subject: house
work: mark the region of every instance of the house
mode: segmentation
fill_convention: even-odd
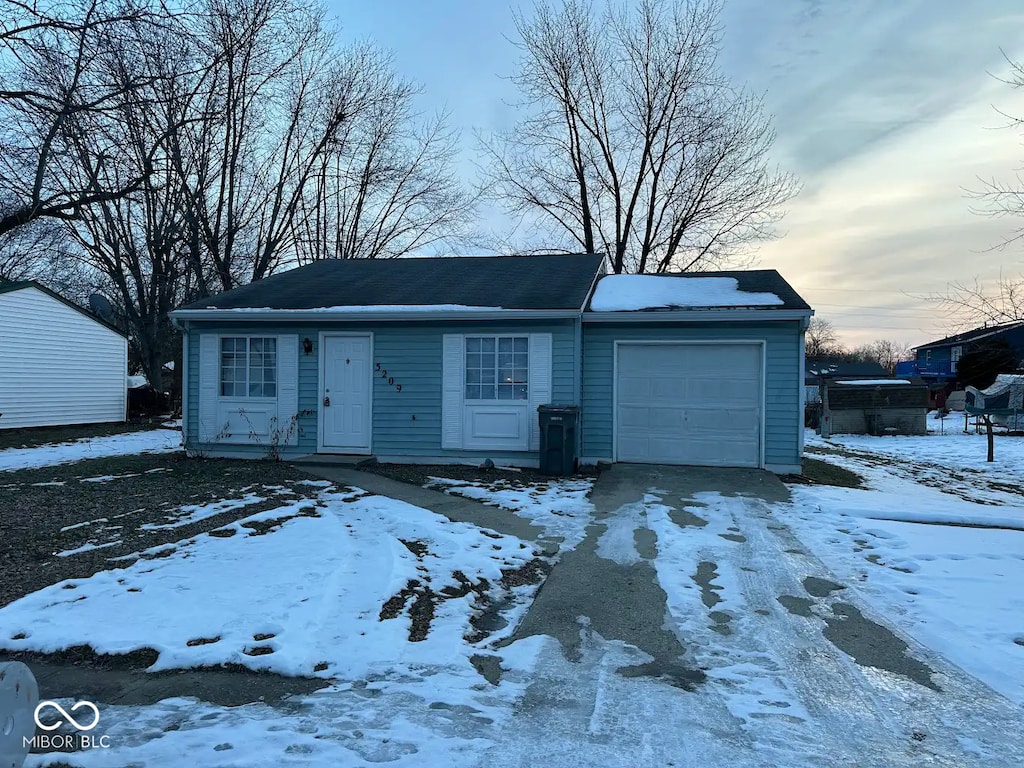
[[[572,255],[380,260],[333,260],[316,262],[186,306],[171,314],[184,333],[184,433],[188,450],[222,456],[261,456],[273,444],[286,457],[322,453],[372,455],[385,462],[499,462],[536,467],[540,439],[536,407],[548,403],[580,406],[579,445],[581,462],[619,461],[760,467],[779,472],[799,472],[802,447],[802,390],[803,334],[812,311],[777,272],[770,270],[659,276],[604,275],[603,255]]]
[[[1024,320],[998,325],[990,325],[950,336],[915,348],[916,360],[897,364],[896,376],[918,376],[930,383],[954,386],[957,378],[957,364],[963,354],[981,344],[999,340],[1009,342],[1017,351],[1020,358],[1024,360]]]
[[[36,282],[0,282],[0,429],[40,426],[124,421],[126,416],[127,339],[123,332]]]

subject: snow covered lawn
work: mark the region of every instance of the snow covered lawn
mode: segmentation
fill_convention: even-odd
[[[47,444],[28,448],[8,448],[0,451],[0,472],[43,467],[77,462],[87,459],[141,454],[174,452],[181,449],[181,432],[169,429],[156,429],[140,432],[130,432],[99,437],[84,438],[68,442]]]
[[[594,509],[588,498],[593,486],[592,479],[565,479],[536,484],[528,484],[513,480],[500,479],[487,483],[432,477],[426,487],[471,499],[509,511],[542,527],[546,537],[560,539],[562,549],[572,549],[584,538],[586,526],[592,521]]]
[[[954,432],[917,437],[838,436],[827,442],[808,433],[808,446],[852,449],[839,455],[814,454],[819,458],[838,463],[866,478],[865,490],[808,485],[793,488],[793,503],[778,513],[838,576],[856,583],[863,592],[882,607],[893,624],[1014,701],[1024,705],[1024,498],[1020,484],[1024,466],[1024,438],[997,436],[995,465],[984,462],[984,437]]]
[[[469,667],[473,646],[463,638],[477,634],[472,622],[485,600],[502,598],[502,572],[516,570],[534,559],[533,549],[519,540],[450,521],[426,510],[355,489],[324,487],[313,498],[289,502],[184,541],[155,548],[125,568],[102,571],[88,578],[67,580],[24,597],[0,609],[0,649],[54,652],[85,643],[101,654],[122,654],[149,648],[159,653],[152,671],[227,664],[283,674],[356,679],[395,665],[436,664]],[[533,586],[517,590],[520,598],[532,594]]]

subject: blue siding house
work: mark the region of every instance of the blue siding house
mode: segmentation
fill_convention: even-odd
[[[1008,342],[1016,349],[1020,360],[1024,360],[1024,321],[982,327],[950,336],[915,348],[916,360],[897,364],[896,376],[917,376],[936,383],[955,384],[957,379],[957,364],[962,355],[981,344],[999,340]]]
[[[802,447],[803,334],[812,311],[782,278],[772,270],[659,276],[604,275],[604,257],[592,254],[515,257],[323,261],[288,271],[186,306],[171,314],[184,336],[183,430],[188,451],[208,456],[263,457],[270,452],[292,458],[314,454],[362,455],[383,461],[428,463],[484,461],[537,466],[540,438],[536,407],[549,403],[581,406],[579,454],[583,462],[614,461],[760,467],[779,472],[799,472]]]

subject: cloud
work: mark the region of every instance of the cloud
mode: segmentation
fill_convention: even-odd
[[[751,0],[736,0],[727,5],[725,63],[732,75],[763,91],[778,132],[776,158],[784,168],[797,172],[806,184],[783,223],[787,235],[758,249],[761,266],[778,268],[821,314],[834,320],[849,344],[861,343],[880,336],[900,337],[919,343],[944,332],[947,319],[917,295],[940,291],[952,280],[993,279],[1001,267],[1024,268],[1019,252],[990,250],[1009,232],[1014,223],[972,215],[963,188],[977,187],[977,177],[1004,176],[1024,158],[1024,150],[1010,132],[989,130],[1001,122],[992,103],[1024,114],[1024,98],[988,74],[1006,70],[999,46],[1018,43],[1024,31],[1024,15],[1017,0],[997,0],[981,5],[931,0],[843,3],[785,0],[769,4]],[[1024,47],[1007,52],[1024,55]]]

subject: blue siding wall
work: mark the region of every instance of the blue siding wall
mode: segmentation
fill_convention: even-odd
[[[737,323],[696,324],[596,323],[583,324],[582,457],[589,459],[611,459],[613,455],[613,416],[614,341],[666,341],[761,340],[766,341],[766,364],[765,463],[770,466],[798,467],[800,463],[800,431],[804,426],[799,404],[800,372],[800,333],[798,321],[757,324]]]
[[[372,454],[392,455],[481,458],[481,453],[441,450],[441,404],[442,338],[445,333],[552,333],[553,400],[561,405],[577,403],[576,369],[574,351],[574,320],[529,322],[379,323],[326,323],[319,325],[279,323],[191,323],[189,339],[188,435],[197,435],[198,410],[199,333],[265,333],[269,335],[291,333],[314,340],[313,354],[299,354],[299,410],[311,412],[299,420],[300,433],[298,445],[286,452],[291,455],[316,453],[319,400],[319,332],[373,333],[373,367],[380,366],[395,383],[391,385],[377,373],[374,378],[373,403]],[[217,454],[264,455],[266,450],[258,446],[202,446],[192,442],[189,447]],[[491,458],[516,458],[487,452]]]

